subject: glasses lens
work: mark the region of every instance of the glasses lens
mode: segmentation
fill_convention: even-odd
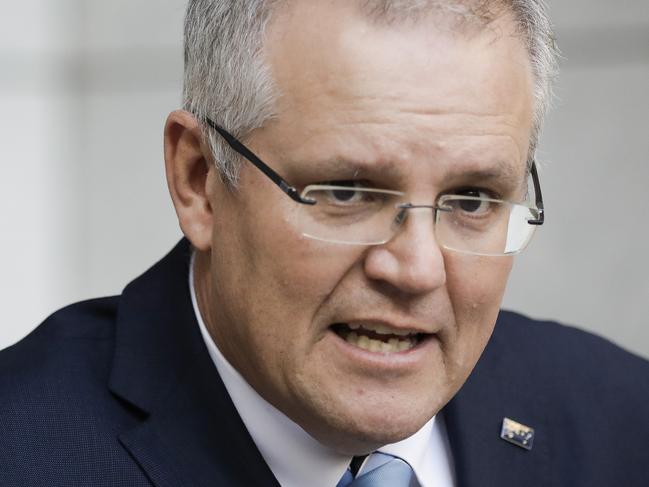
[[[370,188],[338,186],[309,186],[302,192],[302,197],[316,202],[312,205],[301,205],[297,216],[299,228],[305,236],[315,239],[338,243],[361,244],[377,244],[384,243],[392,237],[394,229],[392,224],[397,211],[396,207],[402,198],[403,193],[384,190],[378,190]]]
[[[437,213],[436,232],[438,244],[443,247],[452,250],[471,254],[495,256],[516,254],[522,251],[530,241],[536,227],[527,222],[537,217],[536,210],[525,206],[492,199],[466,196],[449,196],[441,199]]]

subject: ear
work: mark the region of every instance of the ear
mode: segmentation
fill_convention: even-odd
[[[209,150],[204,142],[200,126],[196,118],[187,111],[179,110],[170,113],[165,124],[164,135],[164,149],[166,176],[169,189],[182,232],[197,249],[203,251],[211,248],[213,220],[213,213],[209,198],[208,184],[214,176],[215,169]]]

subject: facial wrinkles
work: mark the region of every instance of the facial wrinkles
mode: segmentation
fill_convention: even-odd
[[[501,173],[520,173],[518,166],[524,167],[526,147],[521,147],[522,141],[511,130],[485,125],[478,130],[448,128],[444,123],[439,123],[440,128],[434,127],[429,119],[426,124],[410,121],[405,124],[393,120],[381,122],[344,122],[331,126],[324,125],[307,136],[299,138],[300,142],[278,159],[285,162],[289,170],[299,171],[302,166],[312,165],[330,168],[332,173],[337,174],[348,168],[347,173],[350,179],[372,173],[389,174],[397,183],[404,183],[404,176],[411,172],[411,167],[419,164],[431,165],[434,170],[440,172],[446,170],[460,175],[462,172],[499,169]],[[503,165],[511,166],[506,172],[501,169]],[[328,151],[322,152],[321,147],[326,147]]]
[[[418,159],[431,160],[431,152],[436,149],[462,145],[463,140],[476,139],[464,145],[476,145],[479,155],[493,150],[494,138],[503,149],[500,159],[508,160],[514,165],[525,162],[528,142],[525,129],[525,111],[500,113],[482,112],[471,106],[441,109],[432,102],[421,100],[406,101],[392,98],[368,97],[349,92],[340,103],[339,97],[320,95],[320,100],[311,100],[313,108],[306,110],[311,123],[307,126],[298,124],[299,116],[294,123],[289,119],[285,121],[283,133],[300,133],[299,137],[292,136],[296,144],[284,158],[297,164],[321,154],[305,154],[309,149],[315,147],[325,147],[342,152],[367,152],[365,158],[374,161],[385,161],[391,159],[404,165]],[[328,109],[322,110],[325,105]]]
[[[354,269],[336,288],[326,304],[327,312],[333,316],[335,321],[347,322],[352,320],[385,321],[397,323],[404,327],[416,328],[431,333],[439,333],[443,335],[446,331],[448,321],[452,316],[448,295],[441,290],[424,294],[416,295],[402,293],[393,288],[386,287],[384,283],[367,281],[363,276],[361,269]]]
[[[409,125],[427,127],[433,130],[455,133],[504,133],[516,131],[525,123],[525,99],[520,100],[520,105],[506,113],[495,107],[486,107],[479,103],[465,99],[452,103],[442,95],[431,99],[431,92],[419,94],[410,92],[399,96],[392,94],[379,93],[374,96],[369,95],[363,88],[344,85],[335,87],[316,86],[303,94],[297,93],[283,99],[286,104],[285,111],[290,112],[294,109],[304,113],[313,121],[310,129],[321,130],[325,127],[348,126],[352,127],[365,124],[379,127],[383,125],[402,127]],[[316,95],[306,96],[314,89]],[[288,119],[284,122],[289,125],[292,121]],[[321,107],[328,107],[325,112]],[[298,127],[297,123],[290,128]]]
[[[510,180],[521,175],[525,159],[523,154],[525,149],[511,132],[485,127],[479,130],[454,130],[450,128],[439,129],[423,126],[393,124],[384,131],[385,135],[368,134],[367,140],[373,140],[367,145],[382,151],[374,155],[378,160],[387,161],[405,171],[419,168],[421,175],[415,179],[422,181],[421,176],[425,176],[424,180],[430,182],[443,181],[452,176],[460,177],[464,174],[483,172],[496,174]]]

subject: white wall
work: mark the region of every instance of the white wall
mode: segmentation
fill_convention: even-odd
[[[550,3],[557,29],[558,42],[563,52],[562,73],[557,87],[558,103],[549,118],[539,152],[542,165],[541,178],[547,210],[547,224],[541,230],[527,253],[519,257],[504,305],[538,317],[558,319],[589,329],[649,358],[649,18],[649,3],[645,0],[606,1],[602,0],[555,0]]]
[[[21,0],[4,9],[0,22],[0,219],[0,349],[25,335],[55,308],[80,299],[115,293],[173,245],[180,234],[165,186],[162,156],[162,128],[166,114],[179,105],[182,67],[181,29],[185,0]],[[547,221],[526,255],[519,257],[505,301],[507,306],[537,317],[559,319],[591,329],[649,358],[649,229],[649,199],[646,186],[649,181],[649,3],[645,0],[554,0],[550,3],[565,58],[558,90],[560,102],[552,114],[539,153],[541,177],[547,208]]]
[[[0,17],[0,156],[0,218],[3,224],[0,233],[0,349],[18,340],[55,309],[77,300],[120,292],[124,285],[167,251],[180,236],[166,188],[162,155],[162,130],[166,114],[179,106],[182,69],[181,34],[185,0],[110,0],[24,0],[12,3]]]

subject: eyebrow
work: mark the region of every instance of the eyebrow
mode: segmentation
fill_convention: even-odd
[[[368,160],[366,161],[356,160],[343,156],[324,159],[317,161],[318,166],[334,172],[338,172],[345,175],[345,177],[358,177],[369,173],[372,174],[380,173],[384,178],[396,181],[404,180],[405,176],[404,171],[400,168],[398,163],[391,161]]]
[[[526,167],[522,174],[512,165],[500,160],[496,165],[483,168],[473,168],[466,170],[459,169],[459,170],[452,169],[449,173],[447,179],[452,181],[456,179],[470,180],[491,181],[502,181],[509,185],[524,184],[529,171]]]
[[[450,184],[457,180],[470,181],[499,181],[511,186],[523,185],[530,170],[526,167],[522,174],[515,166],[500,159],[496,164],[481,168],[473,164],[467,168],[463,168],[457,165],[448,167],[443,178],[444,184]],[[380,173],[384,178],[389,179],[397,183],[403,181],[406,177],[404,170],[400,168],[398,163],[392,160],[380,161],[358,161],[343,157],[334,157],[318,161],[318,165],[333,171],[343,173],[342,177],[358,177],[369,173],[373,174]]]

